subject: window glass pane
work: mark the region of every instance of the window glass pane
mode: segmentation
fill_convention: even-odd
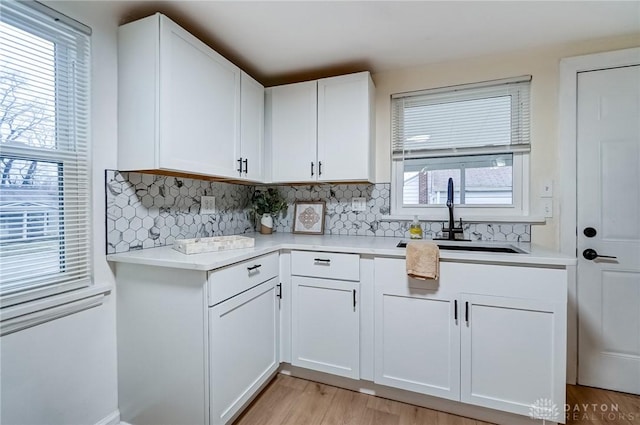
[[[62,167],[59,163],[0,157],[0,164],[2,175],[0,185],[0,270],[3,270],[2,287],[10,287],[28,272],[32,277],[45,276],[62,271],[64,254],[62,215],[63,210],[62,185]]]
[[[0,139],[3,143],[13,143],[41,148],[56,148],[56,127],[55,104],[56,93],[55,80],[55,45],[51,42],[7,23],[0,22],[0,34],[3,46],[0,51],[0,109],[2,116],[0,123]]]
[[[509,165],[476,167],[465,169],[465,204],[472,205],[510,205],[513,201],[513,168],[510,162]]]
[[[483,155],[436,158],[408,159],[403,162],[404,171],[403,202],[404,206],[439,205],[445,205],[447,200],[448,179],[452,177],[454,185],[454,203],[461,205],[511,205],[513,201],[513,154],[499,154],[497,155]]]

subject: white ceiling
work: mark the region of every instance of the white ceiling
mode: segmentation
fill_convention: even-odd
[[[164,1],[110,2],[123,23],[159,11],[163,12],[265,83],[283,82],[304,74],[365,70],[374,72],[555,44],[637,33],[640,46],[640,1],[421,1]]]

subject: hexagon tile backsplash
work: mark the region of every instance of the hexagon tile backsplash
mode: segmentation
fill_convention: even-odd
[[[107,253],[125,252],[130,250],[170,245],[177,239],[223,235],[240,234],[254,231],[254,227],[248,216],[248,204],[254,187],[184,178],[108,170],[105,175],[106,179],[106,211]],[[215,196],[217,214],[207,215],[200,214],[200,199],[202,195]]]
[[[183,178],[106,170],[106,208],[107,253],[125,252],[130,250],[169,245],[176,239],[248,233],[255,231],[250,212],[250,197],[256,187]],[[275,232],[291,232],[295,202],[302,200],[321,200],[326,202],[325,234],[408,237],[409,221],[390,221],[382,217],[390,214],[390,184],[323,184],[303,186],[276,186],[287,200],[289,207],[285,215],[275,219]],[[516,241],[530,242],[530,224],[510,224],[464,223],[465,238],[477,240]],[[217,214],[207,215],[200,214],[200,199],[202,195],[215,196]],[[442,236],[442,222],[421,222],[426,238]],[[367,201],[367,212],[354,212],[351,208],[351,197],[364,197]]]

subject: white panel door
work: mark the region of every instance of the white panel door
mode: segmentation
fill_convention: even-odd
[[[263,178],[263,156],[264,122],[264,87],[244,72],[242,72],[241,81],[241,111],[240,158],[242,159],[241,168],[241,177],[253,181],[261,181]]]
[[[317,175],[316,151],[317,139],[317,81],[310,81],[271,88],[271,112],[272,182],[293,182],[316,181]]]
[[[577,198],[578,270],[577,274],[579,322],[579,384],[640,394],[640,66],[627,67],[580,73],[578,77],[578,94],[577,139],[578,163]],[[597,254],[616,258],[593,257]]]
[[[276,290],[276,277],[266,282],[209,309],[209,352],[211,425],[226,424],[229,420],[273,374],[279,366],[277,354],[279,323]]]
[[[163,15],[160,22],[160,101],[159,105],[160,133],[159,161],[161,168],[173,170],[232,177],[237,177],[236,161],[239,157],[240,69]]]
[[[563,422],[563,408],[565,400],[564,378],[565,374],[565,346],[555,342],[563,339],[566,328],[566,315],[560,314],[560,306],[550,302],[535,300],[462,294],[461,299],[461,401],[477,405],[524,415],[529,415],[531,406],[540,400],[549,401],[557,406],[558,414],[554,419]]]
[[[399,283],[398,285],[380,286],[376,284],[375,303],[375,382],[381,384],[416,392],[455,400],[459,400],[460,370],[460,337],[458,323],[460,318],[456,300],[435,296],[433,290],[412,288]]]
[[[359,283],[343,281],[292,276],[292,364],[298,366],[355,379],[359,379],[359,329],[360,325],[359,298]]]
[[[318,80],[318,180],[329,181],[369,180],[371,139],[370,122],[369,72],[353,74]]]

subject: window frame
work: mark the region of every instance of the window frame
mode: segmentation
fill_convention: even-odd
[[[91,51],[90,28],[37,2],[23,2],[7,1],[8,6],[14,14],[24,13],[38,18],[33,26],[9,19],[6,24],[53,43],[54,68],[55,114],[56,132],[73,129],[72,137],[56,135],[56,145],[63,148],[50,149],[45,147],[27,146],[23,144],[2,144],[0,148],[2,157],[10,157],[17,160],[56,163],[60,171],[58,176],[60,189],[60,211],[66,211],[82,209],[84,213],[79,217],[76,212],[70,214],[71,218],[78,218],[86,220],[86,225],[73,230],[66,228],[60,229],[59,271],[48,278],[29,286],[16,285],[0,289],[0,306],[2,310],[3,328],[5,316],[10,317],[15,315],[14,311],[23,311],[27,305],[43,304],[44,300],[56,295],[64,294],[68,295],[77,290],[93,286],[93,227],[92,223],[93,211],[91,144],[91,113],[90,109],[91,97]],[[86,110],[80,125],[86,126],[84,140],[79,142],[76,124],[72,127],[58,124],[62,122],[70,122],[76,119],[78,98],[79,94],[75,92],[68,94],[65,103],[73,105],[73,109],[60,105],[59,86],[70,86],[70,81],[76,83],[67,70],[61,71],[57,70],[61,63],[69,63],[73,61],[65,45],[60,45],[55,35],[55,31],[46,28],[61,26],[88,37],[88,53],[83,57],[86,61],[86,96],[83,100]],[[79,264],[86,264],[87,272],[85,277],[64,279],[64,263]],[[82,169],[81,183],[67,184],[69,178],[78,179],[77,174]],[[83,160],[73,159],[73,155],[78,155],[84,149]],[[69,217],[69,213],[62,212],[60,218]],[[77,234],[88,236],[85,242]],[[86,199],[78,205],[79,198]],[[77,237],[68,237],[75,232]],[[72,258],[72,262],[63,258]],[[82,186],[87,190],[85,195]]]
[[[529,216],[530,196],[530,154],[529,150],[512,149],[513,144],[501,147],[488,145],[484,148],[480,147],[470,149],[466,152],[457,152],[447,155],[446,151],[433,149],[432,154],[425,154],[425,158],[433,158],[437,157],[450,158],[476,155],[503,154],[512,154],[513,161],[512,204],[455,204],[456,215],[468,219],[506,221],[510,218],[519,220]],[[397,142],[392,133],[389,154],[389,158],[391,162],[391,181],[390,200],[391,216],[416,216],[425,220],[442,220],[446,215],[446,206],[438,204],[422,205],[405,205],[403,201],[404,187],[404,154],[401,159],[394,152],[394,146]],[[417,91],[392,95],[391,115],[390,119],[392,130],[402,124],[397,124],[393,103],[393,98],[434,94],[453,93],[461,90],[505,85],[515,82],[531,81],[531,76],[525,76],[506,79]],[[462,101],[480,99],[477,93],[471,92],[468,96],[458,99]],[[530,99],[526,106],[527,125],[526,129],[528,135],[530,121]],[[512,104],[511,117],[521,114],[524,109],[514,110],[521,107]]]

